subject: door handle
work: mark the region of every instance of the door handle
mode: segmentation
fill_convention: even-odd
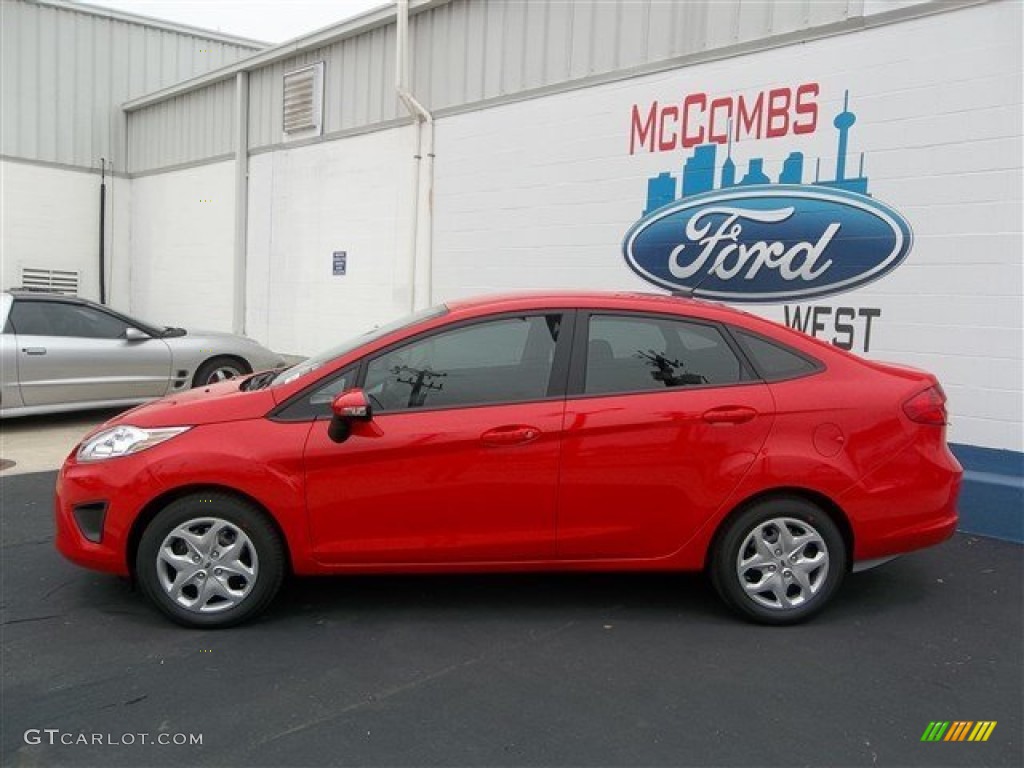
[[[510,425],[494,428],[482,434],[480,439],[485,445],[496,446],[507,446],[528,443],[540,436],[540,430],[535,427],[523,425]]]
[[[747,422],[756,417],[758,413],[755,409],[742,406],[724,406],[710,409],[703,414],[703,419],[707,422],[713,424],[739,424]]]
[[[42,347],[28,347],[22,348],[22,352],[23,352],[29,355],[45,355],[47,352],[46,348]]]

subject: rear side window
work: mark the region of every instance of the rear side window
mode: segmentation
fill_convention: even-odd
[[[736,337],[745,352],[764,379],[769,381],[793,378],[812,374],[821,369],[821,364],[787,347],[767,340],[762,337],[733,329]]]
[[[608,394],[700,386],[733,384],[744,380],[743,366],[717,327],[693,322],[636,316],[594,315],[590,317],[584,392],[588,394]]]

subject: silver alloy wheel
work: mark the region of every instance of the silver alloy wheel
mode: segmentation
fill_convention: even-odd
[[[208,375],[205,384],[213,384],[242,375],[242,371],[236,366],[226,364],[217,367]]]
[[[252,591],[259,573],[259,564],[256,549],[249,537],[235,524],[216,517],[205,517],[190,520],[178,526],[165,537],[158,550],[155,566],[161,586],[174,602],[187,610],[199,613],[215,613],[227,610],[241,603]]]
[[[794,609],[807,603],[825,584],[829,567],[829,552],[823,538],[815,528],[802,520],[786,517],[779,517],[760,522],[745,538],[737,556],[736,571],[741,586],[749,598],[762,607],[779,610]]]

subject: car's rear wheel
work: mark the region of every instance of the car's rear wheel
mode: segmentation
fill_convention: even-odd
[[[237,358],[226,356],[219,356],[206,361],[197,369],[193,382],[194,386],[205,386],[246,374],[251,372],[247,364],[243,361]]]
[[[796,496],[766,500],[747,509],[736,517],[718,540],[713,556],[711,574],[715,588],[727,603],[744,616],[759,623],[779,625],[803,621],[823,608],[838,588],[847,570],[847,555],[842,535],[833,520],[815,504]]]
[[[143,532],[137,552],[136,573],[143,591],[170,619],[187,626],[211,628],[235,625],[263,611],[279,590],[285,572],[285,553],[280,537],[261,511],[245,501],[223,493],[210,493],[190,496],[174,501],[159,513]]]

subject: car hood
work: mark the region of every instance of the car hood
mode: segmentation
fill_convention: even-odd
[[[143,427],[193,426],[243,420],[262,417],[276,405],[273,395],[266,389],[251,391],[241,391],[239,387],[244,378],[237,378],[171,395],[143,405],[119,415],[107,424],[127,424]]]

